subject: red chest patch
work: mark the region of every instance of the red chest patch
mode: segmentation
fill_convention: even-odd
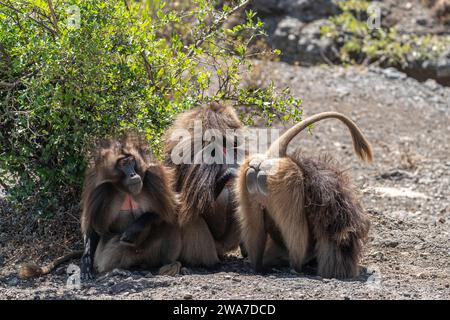
[[[140,209],[140,205],[132,199],[132,197],[127,194],[128,195],[126,195],[120,210],[123,211],[131,211],[135,210]]]

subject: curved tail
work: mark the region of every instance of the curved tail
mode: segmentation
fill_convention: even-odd
[[[282,157],[286,155],[288,144],[296,135],[313,123],[329,118],[336,118],[343,122],[349,129],[352,137],[354,149],[359,158],[367,162],[371,162],[373,159],[372,147],[362,132],[355,123],[343,114],[336,112],[323,112],[305,119],[289,129],[275,141],[271,145],[267,152],[268,157],[275,157],[279,156]]]
[[[22,279],[26,279],[43,275],[50,273],[53,270],[59,265],[69,260],[76,258],[80,258],[83,254],[83,250],[78,250],[67,254],[67,255],[57,258],[47,265],[41,267],[34,263],[25,263],[19,266],[18,272],[18,276]]]

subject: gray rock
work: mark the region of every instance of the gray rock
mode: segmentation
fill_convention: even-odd
[[[321,38],[320,28],[327,23],[325,19],[317,20],[311,23],[305,23],[291,16],[287,16],[278,23],[272,35],[271,40],[273,47],[278,48],[282,51],[282,59],[290,62],[301,61],[302,64],[311,65],[324,62],[327,60],[333,60],[336,58],[332,50],[333,44],[331,40],[326,38]]]
[[[283,13],[291,15],[300,20],[308,22],[333,15],[337,14],[339,10],[334,0],[254,0],[253,5],[257,11],[266,14],[281,14]]]
[[[10,286],[15,286],[19,283],[19,279],[17,277],[13,277],[11,278],[7,281],[7,285]]]
[[[383,70],[383,73],[387,78],[392,79],[404,79],[408,76],[405,73],[401,72],[396,69],[392,67],[390,67]]]

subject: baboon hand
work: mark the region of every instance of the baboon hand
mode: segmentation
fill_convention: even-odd
[[[249,167],[246,173],[246,181],[247,189],[250,194],[259,194],[265,196],[268,194],[267,181],[268,176],[273,173],[275,169],[279,159],[268,159],[263,156],[259,155],[253,158],[249,163]]]
[[[181,268],[181,263],[177,261],[174,262],[170,264],[166,265],[165,265],[160,268],[158,273],[159,275],[174,276],[180,274]]]
[[[125,245],[134,246],[138,237],[143,230],[143,228],[135,227],[131,228],[129,228],[125,230],[122,234],[120,238],[120,242]]]

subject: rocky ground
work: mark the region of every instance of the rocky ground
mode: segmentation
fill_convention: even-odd
[[[349,169],[362,194],[362,200],[372,221],[370,238],[362,263],[366,270],[359,278],[345,281],[291,273],[288,269],[273,270],[271,274],[264,276],[253,274],[246,260],[241,258],[238,253],[231,255],[217,270],[183,269],[183,275],[172,277],[156,276],[150,272],[117,270],[82,284],[80,289],[67,287],[66,265],[59,268],[53,274],[32,280],[19,280],[14,271],[15,260],[10,246],[0,244],[0,298],[5,299],[450,299],[450,88],[443,87],[430,80],[425,83],[420,83],[392,69],[377,69],[329,67],[302,68],[280,63],[263,63],[250,78],[255,82],[273,79],[280,86],[290,85],[295,94],[304,99],[303,108],[306,115],[328,110],[336,110],[351,116],[363,130],[373,145],[376,159],[371,166],[360,163],[352,151],[350,135],[343,125],[336,121],[329,120],[316,125],[312,135],[304,133],[291,144],[302,148],[306,154],[316,155],[327,152],[335,156],[345,168]]]

